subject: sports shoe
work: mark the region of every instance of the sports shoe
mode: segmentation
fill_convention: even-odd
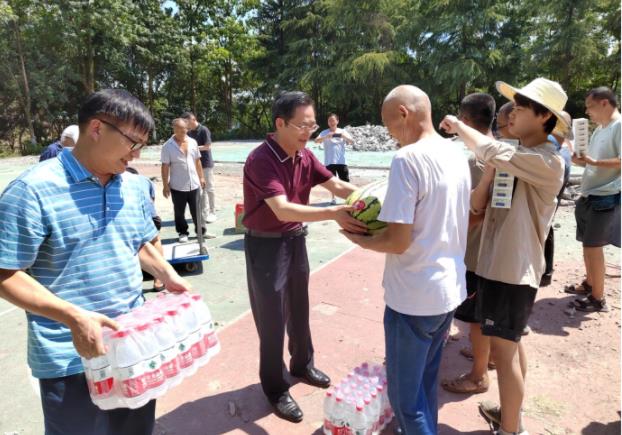
[[[495,403],[491,401],[483,401],[479,403],[479,411],[482,416],[492,427],[495,430],[501,432],[494,432],[496,433],[503,434],[508,433],[500,430],[501,418],[501,410],[500,406]],[[521,414],[519,422],[519,429],[518,434],[523,435],[528,435],[528,432],[524,429],[522,421],[522,416],[523,412],[521,409]]]
[[[215,213],[214,212],[209,212],[205,218],[205,222],[210,223],[212,223],[216,221],[217,219],[217,217]]]
[[[184,234],[180,234],[178,239],[179,243],[187,243],[188,241],[188,235]]]

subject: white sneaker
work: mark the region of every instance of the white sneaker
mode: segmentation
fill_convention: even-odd
[[[187,243],[188,241],[188,235],[182,234],[180,234],[179,237],[179,243]]]
[[[217,219],[217,217],[215,213],[212,212],[208,213],[204,220],[208,223],[212,223],[216,221]]]

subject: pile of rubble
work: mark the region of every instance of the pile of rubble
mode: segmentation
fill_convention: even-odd
[[[344,129],[354,138],[354,144],[347,148],[355,151],[390,151],[396,149],[396,143],[389,135],[387,130],[384,126],[374,125],[366,125],[355,127],[348,126]]]

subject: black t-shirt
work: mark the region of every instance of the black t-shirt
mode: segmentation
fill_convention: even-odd
[[[211,144],[211,134],[208,128],[200,124],[199,124],[196,129],[188,131],[188,136],[196,140],[199,146]],[[214,163],[211,150],[209,151],[200,151],[201,157],[201,164],[203,168],[212,168],[214,165]]]

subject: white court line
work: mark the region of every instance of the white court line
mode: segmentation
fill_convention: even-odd
[[[358,246],[354,245],[340,254],[326,262],[322,264],[312,271],[310,275],[318,272],[324,268],[347,254],[356,248]],[[236,317],[229,323],[224,326],[216,332],[220,333],[227,329],[231,326],[235,324],[250,313],[253,311],[250,309],[248,309]]]

